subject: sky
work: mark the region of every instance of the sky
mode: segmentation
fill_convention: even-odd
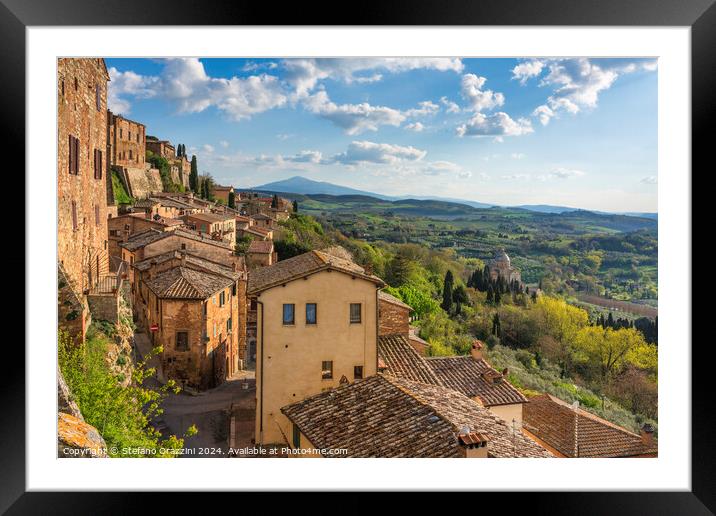
[[[110,74],[109,109],[146,125],[148,134],[186,145],[188,155],[196,154],[200,173],[210,173],[218,184],[247,188],[298,175],[386,195],[433,196],[464,199],[501,205],[547,204],[616,212],[657,212],[657,63],[655,59],[539,58],[438,58],[144,59],[106,59]]]

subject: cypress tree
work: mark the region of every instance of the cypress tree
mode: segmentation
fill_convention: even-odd
[[[293,212],[296,213],[298,212],[298,204],[297,200],[294,200],[293,203]]]
[[[451,311],[453,303],[453,297],[452,299],[454,280],[452,272],[448,270],[445,276],[443,290],[443,300],[440,306],[449,314]]]
[[[228,197],[228,204],[229,208],[235,209],[236,205],[235,204],[235,193],[232,191],[230,191]]]
[[[189,183],[190,189],[196,193],[199,193],[199,188],[197,159],[195,155],[193,155],[191,161],[191,165],[189,179]]]

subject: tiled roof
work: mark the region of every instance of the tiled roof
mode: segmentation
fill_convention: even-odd
[[[419,331],[418,328],[417,328],[413,326],[409,326],[409,337],[408,335],[409,340],[415,341],[425,346],[429,346],[429,343],[423,339],[418,335]]]
[[[292,421],[317,449],[347,449],[347,454],[339,457],[459,457],[463,454],[461,440],[487,440],[489,457],[552,457],[551,453],[520,433],[515,434],[502,420],[465,396],[440,386],[429,385],[387,375],[377,374],[366,379],[313,396],[294,404],[283,407],[281,411]]]
[[[580,408],[575,409],[569,404],[548,394],[531,397],[523,409],[523,426],[527,431],[568,457],[626,457],[645,454],[656,454],[658,446],[655,439],[651,445],[646,445],[640,436],[588,412]]]
[[[269,240],[252,240],[248,248],[247,252],[252,253],[269,254],[273,252],[274,248],[273,241]]]
[[[424,358],[418,354],[403,335],[387,335],[378,337],[378,354],[387,368],[386,372],[398,377],[435,385],[443,385],[431,368],[426,362]]]
[[[491,406],[527,402],[527,398],[505,379],[502,374],[494,369],[483,359],[476,360],[471,356],[452,356],[450,357],[427,357],[426,362],[445,386],[455,390],[471,398],[478,397],[485,406]]]
[[[180,237],[221,247],[227,250],[232,250],[231,244],[211,238],[205,234],[201,234],[184,228],[178,228],[172,231],[160,231],[153,229],[131,235],[126,242],[120,242],[120,246],[128,250],[133,251],[144,247],[147,245],[162,239],[174,236]]]
[[[193,209],[196,207],[191,204],[183,200],[178,198],[157,197],[153,197],[148,200],[157,204],[167,207],[171,207],[181,209]]]
[[[188,219],[195,219],[213,223],[217,222],[221,222],[233,219],[233,216],[227,214],[203,213],[187,214],[186,217]]]
[[[253,218],[255,220],[274,220],[273,218],[261,213],[257,213],[259,214],[252,215],[251,218]]]
[[[251,219],[247,216],[239,215],[235,215],[235,220],[238,222],[249,222],[250,220]]]
[[[142,199],[135,201],[135,202],[133,206],[136,208],[152,208],[156,205],[161,203],[157,200],[149,199]]]
[[[411,311],[414,309],[401,300],[395,297],[388,293],[381,290],[378,294],[379,301],[383,301],[404,308],[406,308]]]
[[[233,284],[232,280],[223,276],[179,266],[161,273],[146,281],[147,286],[158,296],[162,298],[195,299],[206,299],[216,292]]]
[[[256,293],[281,284],[324,270],[334,270],[357,276],[373,282],[382,287],[384,284],[382,280],[376,276],[366,273],[362,267],[350,261],[336,257],[322,251],[315,250],[276,263],[270,266],[260,268],[250,273],[249,278],[248,293]]]
[[[224,276],[233,280],[237,280],[243,278],[245,273],[241,270],[234,271],[232,267],[222,264],[188,252],[177,250],[172,250],[134,263],[133,267],[141,272],[150,269],[153,264],[160,264],[173,259],[180,260],[183,255],[186,259],[186,263],[189,268],[199,268],[218,275]]]
[[[272,231],[266,229],[260,228],[256,226],[250,226],[248,227],[239,231],[241,231],[251,233],[259,236],[263,238],[264,238]]]

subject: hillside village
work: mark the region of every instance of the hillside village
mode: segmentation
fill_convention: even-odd
[[[431,356],[429,339],[415,326],[416,310],[371,267],[340,245],[322,246],[285,258],[277,247],[287,223],[297,218],[298,205],[289,199],[217,185],[199,176],[196,158],[187,156],[185,146],[149,134],[146,125],[107,110],[108,74],[104,59],[60,59],[58,63],[58,321],[62,343],[59,376],[58,454],[72,456],[64,449],[93,450],[106,447],[106,438],[89,422],[66,366],[101,330],[110,337],[106,355],[123,389],[148,389],[165,392],[171,405],[188,398],[200,404],[214,393],[236,388],[242,402],[226,402],[223,432],[216,430],[232,457],[269,453],[281,456],[524,458],[583,457],[653,457],[658,454],[654,428],[644,423],[640,433],[621,427],[548,392],[529,392],[512,382],[509,368],[492,366],[484,339],[472,338],[467,355]],[[496,248],[483,276],[470,278],[468,287],[483,281],[504,284],[504,292],[525,293],[521,273],[502,248]],[[161,423],[160,401],[151,394],[147,406],[157,403],[136,419],[156,438],[191,439],[193,433]],[[136,456],[90,451],[86,456]],[[533,300],[542,293],[533,287]]]

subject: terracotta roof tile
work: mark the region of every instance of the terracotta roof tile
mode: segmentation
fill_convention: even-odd
[[[272,287],[324,270],[334,270],[358,276],[373,282],[382,287],[384,283],[380,278],[366,273],[364,269],[356,264],[347,260],[333,256],[321,251],[314,250],[276,263],[270,266],[260,268],[250,273],[249,277],[248,294],[254,294]]]
[[[395,376],[425,383],[439,385],[443,385],[431,368],[426,362],[424,358],[418,354],[403,335],[387,335],[378,337],[378,355],[383,361],[387,368],[387,372]]]
[[[269,254],[273,252],[274,248],[273,241],[271,240],[252,240],[249,246],[247,251],[248,253]]]
[[[442,384],[471,398],[478,397],[485,406],[491,406],[527,402],[527,398],[522,394],[504,378],[502,374],[494,369],[483,359],[477,360],[470,356],[453,356],[449,357],[427,357],[426,361],[440,380]]]
[[[147,286],[158,296],[162,298],[189,299],[206,299],[216,292],[232,285],[233,281],[225,277],[180,266],[161,273],[146,281]]]
[[[580,408],[575,409],[569,404],[551,395],[545,394],[530,399],[523,409],[523,424],[525,429],[550,446],[569,457],[626,457],[645,454],[656,454],[658,449],[656,439],[652,444],[646,445],[640,436],[586,411]]]
[[[183,255],[186,259],[185,263],[188,267],[197,269],[220,275],[235,280],[244,278],[245,272],[241,270],[234,271],[231,267],[185,251],[176,250],[172,250],[164,253],[147,258],[141,261],[136,262],[131,266],[140,271],[145,271],[151,268],[153,264],[161,264],[173,259],[180,261]]]
[[[347,449],[347,457],[460,457],[462,453],[461,434],[469,441],[483,439],[488,441],[488,456],[493,457],[552,457],[551,453],[520,433],[516,434],[502,420],[460,393],[439,386],[420,383],[387,375],[378,375],[316,395],[294,404],[283,407],[282,411],[300,430],[317,449]]]
[[[381,290],[378,295],[380,301],[386,302],[403,308],[406,308],[411,311],[414,309],[401,300],[390,294]]]

